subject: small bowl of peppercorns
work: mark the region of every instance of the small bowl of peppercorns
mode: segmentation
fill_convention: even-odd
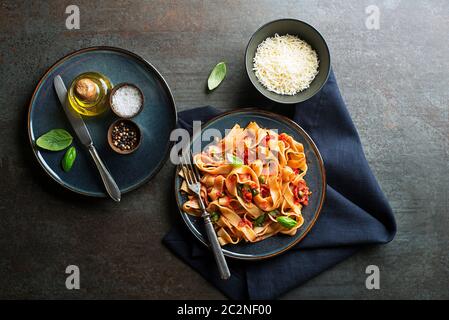
[[[111,148],[116,152],[120,154],[129,154],[137,150],[141,143],[142,137],[140,129],[138,125],[133,121],[129,119],[118,119],[110,125],[108,132],[108,142]]]

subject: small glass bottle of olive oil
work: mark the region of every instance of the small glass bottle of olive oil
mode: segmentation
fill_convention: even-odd
[[[86,116],[96,116],[106,111],[109,106],[109,95],[112,89],[112,83],[107,77],[100,73],[96,72],[87,72],[79,75],[73,80],[68,91],[68,100],[71,107],[80,114]]]

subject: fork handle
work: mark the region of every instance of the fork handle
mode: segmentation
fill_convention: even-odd
[[[203,216],[205,224],[206,232],[211,246],[220,274],[221,279],[226,280],[230,278],[230,272],[222,250],[220,245],[215,231],[209,215],[207,212],[204,212]]]

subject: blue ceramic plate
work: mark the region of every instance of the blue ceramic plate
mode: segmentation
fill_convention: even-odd
[[[308,168],[307,174],[305,178],[311,191],[313,192],[309,200],[309,205],[303,209],[304,224],[298,231],[295,236],[277,235],[255,243],[246,243],[242,242],[235,245],[229,244],[223,247],[225,256],[239,259],[250,260],[262,259],[275,256],[289,249],[302,240],[311,229],[319,215],[324,201],[325,193],[325,172],[322,158],[315,144],[306,132],[293,121],[285,117],[269,112],[257,110],[246,110],[240,111],[235,111],[223,114],[211,120],[202,127],[203,131],[210,128],[218,129],[224,137],[225,129],[231,129],[236,123],[245,128],[251,121],[255,121],[261,127],[272,129],[277,129],[279,133],[285,132],[304,145]],[[203,244],[207,245],[206,234],[203,225],[202,219],[189,215],[182,211],[182,203],[186,202],[186,197],[183,193],[179,191],[181,185],[182,179],[178,174],[175,174],[175,190],[176,198],[181,215],[188,228]],[[202,149],[212,141],[201,142]],[[180,170],[179,166],[176,173]],[[194,138],[195,141],[200,138]]]
[[[100,176],[86,149],[80,144],[67,119],[53,87],[53,80],[56,75],[61,75],[67,88],[75,77],[81,73],[89,71],[97,71],[104,74],[115,84],[127,82],[137,85],[142,91],[145,97],[145,104],[143,110],[133,119],[141,128],[143,140],[140,146],[134,153],[127,155],[119,155],[110,148],[107,141],[107,132],[109,125],[118,118],[109,110],[100,116],[84,119],[100,156],[110,171],[122,193],[135,189],[153,177],[161,167],[168,155],[171,144],[169,140],[170,133],[175,127],[177,120],[176,110],[173,97],[167,84],[158,71],[149,63],[135,54],[122,49],[110,47],[94,47],[77,51],[63,58],[51,67],[39,82],[34,92],[29,106],[28,123],[29,136],[32,147],[38,161],[47,173],[56,181],[63,186],[78,193],[90,196],[105,197],[106,195]],[[78,154],[71,171],[67,173],[61,169],[61,160],[65,151],[55,152],[41,150],[36,146],[35,141],[39,136],[54,128],[62,128],[68,130],[74,137],[73,145],[77,148]]]

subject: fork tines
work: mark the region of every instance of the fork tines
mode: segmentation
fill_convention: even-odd
[[[195,166],[190,160],[190,152],[186,152],[181,154],[180,159],[181,163],[181,167],[183,171],[184,177],[185,178],[188,185],[190,185],[195,184],[199,182],[199,175]]]

